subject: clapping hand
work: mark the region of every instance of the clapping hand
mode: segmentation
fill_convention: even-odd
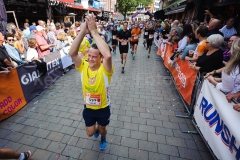
[[[81,31],[84,31],[85,34],[89,34],[90,32],[89,31],[87,22],[85,21],[81,26]]]
[[[89,15],[85,17],[87,18],[85,18],[88,29],[90,32],[97,30],[97,27],[95,21],[96,21],[96,17],[92,14]]]

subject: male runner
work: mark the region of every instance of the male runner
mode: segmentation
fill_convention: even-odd
[[[128,24],[128,22],[124,22],[123,26],[123,30],[119,31],[117,36],[117,40],[120,42],[119,47],[120,55],[122,62],[122,73],[124,73],[124,68],[126,63],[126,59],[128,51],[129,45],[128,47],[128,42],[130,42],[131,38],[131,33],[127,30]]]
[[[145,45],[149,36],[148,29],[148,25],[146,25],[144,29],[144,33],[143,31],[144,37],[144,41],[143,44],[145,48]]]
[[[107,145],[106,136],[107,132],[106,127],[109,123],[110,115],[110,105],[109,90],[109,86],[113,72],[112,59],[110,51],[108,46],[106,42],[102,39],[98,33],[94,15],[87,15],[85,21],[87,21],[83,24],[83,28],[74,40],[69,52],[70,55],[75,65],[76,69],[80,72],[81,76],[82,87],[84,100],[85,103],[83,113],[83,117],[85,121],[87,135],[90,137],[94,135],[97,138],[101,133],[101,139],[100,148],[101,150],[105,149]],[[89,33],[91,34],[96,43],[92,45],[88,52],[88,62],[82,60],[78,53],[78,49],[80,44],[84,37],[84,36]]]
[[[149,27],[148,31],[147,44],[148,54],[148,58],[150,58],[150,56],[151,48],[154,36],[155,31],[153,29],[153,24],[151,23],[149,24],[148,25],[148,29]]]
[[[116,55],[116,46],[118,43],[118,41],[116,39],[118,33],[117,28],[117,26],[114,26],[112,32],[112,46],[114,55]]]
[[[139,40],[141,33],[141,31],[137,23],[135,23],[135,25],[133,29],[132,30],[131,34],[132,38],[131,39],[132,45],[132,49],[131,53],[133,57],[133,61],[136,55],[137,49],[137,48]]]

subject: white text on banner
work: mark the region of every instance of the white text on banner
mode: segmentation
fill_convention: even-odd
[[[218,159],[223,160],[240,160],[240,129],[239,125],[240,119],[240,113],[233,109],[233,104],[228,103],[224,94],[215,88],[212,84],[205,80],[200,93],[196,104],[194,113],[194,117],[199,128],[203,136]]]

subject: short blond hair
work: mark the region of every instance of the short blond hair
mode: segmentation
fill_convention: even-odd
[[[60,32],[57,36],[57,40],[63,41],[67,39],[67,37],[66,33],[62,32]]]
[[[67,35],[72,37],[74,39],[76,36],[76,31],[71,29],[71,31],[70,29],[67,33]]]

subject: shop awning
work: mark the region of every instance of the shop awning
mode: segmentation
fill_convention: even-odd
[[[184,12],[186,6],[183,6],[183,8],[181,8],[167,12],[165,12],[165,15],[171,15],[171,14]]]
[[[169,5],[163,8],[163,10],[164,10],[171,7],[176,4],[178,3],[182,3],[188,1],[186,0],[176,0],[176,1]]]
[[[66,7],[73,8],[83,10],[89,10],[91,13],[91,11],[94,12],[103,12],[101,10],[94,8],[84,8],[83,6],[75,5],[71,4],[70,6],[69,4],[65,6],[68,6]]]

